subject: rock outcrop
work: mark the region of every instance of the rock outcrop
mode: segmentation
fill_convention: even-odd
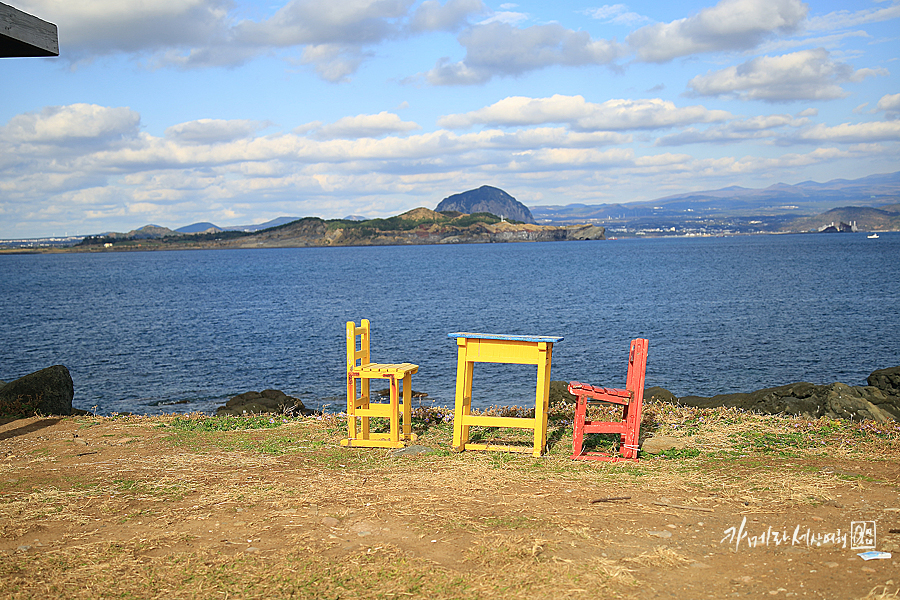
[[[467,214],[480,213],[489,213],[509,219],[534,224],[535,220],[529,209],[506,192],[494,187],[485,185],[475,190],[471,190],[450,196],[441,201],[436,208],[436,212],[453,211]]]
[[[754,412],[770,414],[793,414],[816,418],[824,416],[834,419],[851,419],[856,420],[869,419],[880,422],[900,419],[900,397],[897,393],[900,380],[900,367],[875,371],[868,379],[869,386],[851,386],[841,383],[823,385],[801,382],[778,387],[764,389],[749,393],[739,393],[719,395],[709,398],[694,396],[687,396],[676,399],[680,404],[702,408],[721,407],[733,407]]]
[[[880,390],[885,400],[881,401],[873,395],[872,403],[894,416],[895,420],[900,421],[900,366],[890,368],[875,370],[867,379],[867,383],[872,387]]]
[[[570,226],[566,228],[567,232],[567,239],[576,241],[589,240],[606,240],[605,229],[606,228],[593,225],[585,225],[581,226]]]
[[[234,415],[270,413],[301,415],[307,416],[316,413],[311,409],[307,409],[300,399],[286,395],[281,390],[267,389],[261,392],[251,391],[235,396],[228,401],[225,406],[219,407],[216,412],[217,415]]]
[[[30,374],[1,386],[0,389],[0,415],[19,417],[37,414],[48,415],[72,415],[73,411],[74,384],[68,369],[61,365],[55,365]]]
[[[569,382],[563,381],[550,381],[549,402],[551,405],[564,404],[562,403],[573,404],[576,402],[576,397],[567,391]]]

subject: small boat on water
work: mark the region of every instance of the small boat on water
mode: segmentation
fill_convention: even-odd
[[[873,233],[869,235],[866,237],[869,239],[878,239],[879,237],[877,233]]]

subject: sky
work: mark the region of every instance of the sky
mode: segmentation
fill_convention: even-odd
[[[782,0],[648,1],[608,4],[566,0],[493,3],[480,0],[271,0],[2,0],[59,27],[60,57],[0,60],[0,239],[125,232],[151,223],[172,229],[207,220],[221,227],[259,223],[281,216],[335,218],[392,216],[417,207],[434,208],[444,197],[488,184],[503,189],[527,206],[635,202],[691,191],[856,178],[900,170],[900,0],[850,2]]]

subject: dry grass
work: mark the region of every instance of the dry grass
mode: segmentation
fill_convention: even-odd
[[[450,451],[452,429],[446,409],[417,408],[414,427],[433,454],[393,459],[383,450],[340,448],[346,420],[341,416],[218,421],[204,417],[77,417],[26,435],[0,438],[0,538],[25,541],[55,533],[54,541],[39,551],[19,551],[13,541],[0,561],[0,582],[8,598],[479,598],[640,597],[648,577],[658,571],[677,578],[698,556],[645,535],[649,523],[693,523],[708,516],[652,504],[661,494],[677,500],[673,503],[735,514],[790,513],[791,509],[817,506],[849,488],[871,489],[872,482],[820,466],[850,460],[872,464],[900,460],[900,426],[754,415],[723,409],[712,411],[648,403],[644,432],[681,438],[686,448],[627,465],[570,461],[571,417],[569,407],[557,407],[551,419],[549,452],[541,459],[519,454]],[[624,489],[644,496],[636,501],[592,506],[589,501]],[[866,599],[899,598],[887,585],[872,590]],[[633,540],[630,550],[619,550],[615,539]],[[268,539],[278,540],[258,551],[252,547]],[[360,536],[375,525],[381,534]],[[77,447],[74,434],[89,442]]]
[[[865,596],[860,598],[860,600],[897,600],[900,596],[900,588],[898,588],[893,591],[889,591],[887,586],[878,586],[869,591],[869,593]]]
[[[684,565],[691,562],[691,560],[671,548],[664,546],[657,546],[653,550],[642,553],[638,556],[625,558],[624,562],[637,564],[648,567],[670,568]]]

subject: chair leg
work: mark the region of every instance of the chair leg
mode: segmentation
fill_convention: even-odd
[[[576,399],[575,417],[573,423],[573,450],[572,459],[582,455],[584,450],[583,446],[584,428],[585,424],[587,399],[585,396],[579,395]]]
[[[628,373],[627,388],[633,390],[634,394],[632,401],[627,408],[628,434],[627,438],[624,442],[624,448],[630,453],[624,455],[635,460],[638,456],[640,439],[640,427],[642,419],[642,404],[644,389],[648,348],[648,342],[645,338],[632,340]]]
[[[389,377],[390,387],[390,419],[389,417],[390,438],[391,442],[398,443],[400,438],[399,429],[399,383],[396,377]]]
[[[638,430],[640,423],[635,421],[635,417],[639,415],[640,411],[637,407],[634,402],[624,407],[623,416],[623,420],[626,424],[626,432],[621,435],[619,451],[623,458],[636,459],[638,451],[637,440],[639,434]]]
[[[355,412],[356,385],[355,384],[356,380],[348,374],[347,389],[347,404],[348,426],[348,439],[351,440],[355,439],[357,434]]]

